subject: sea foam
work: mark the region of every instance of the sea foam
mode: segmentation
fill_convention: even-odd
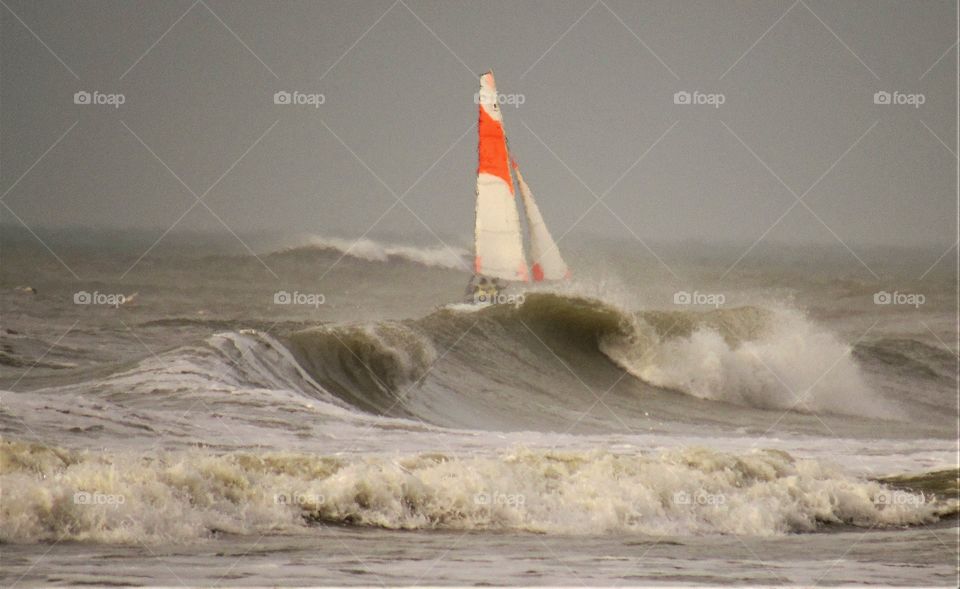
[[[38,542],[64,539],[110,543],[167,542],[209,538],[222,531],[237,534],[308,533],[311,521],[401,529],[506,530],[559,534],[595,534],[612,533],[666,535],[735,534],[766,536],[815,531],[824,524],[847,524],[869,528],[929,523],[956,509],[956,502],[891,489],[881,484],[852,477],[829,465],[811,460],[797,460],[782,451],[764,450],[738,455],[691,447],[656,454],[616,453],[606,450],[560,452],[519,448],[494,454],[461,456],[443,454],[335,456],[287,453],[212,453],[197,451],[149,455],[78,452],[7,441],[0,448],[0,482],[4,486],[0,542]]]

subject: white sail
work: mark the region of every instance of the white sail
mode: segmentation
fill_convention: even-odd
[[[524,180],[518,166],[514,162],[514,168],[525,208],[530,239],[532,270],[533,281],[552,280],[558,280],[568,278],[570,274],[568,267],[562,258],[558,248],[550,233],[536,204],[529,187]]]
[[[480,77],[480,89],[475,99],[479,107],[478,136],[478,156],[475,240],[475,274],[509,280],[529,281],[520,222],[509,165],[509,158],[493,72],[487,72]]]

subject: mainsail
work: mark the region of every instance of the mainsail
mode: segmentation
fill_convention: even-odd
[[[570,273],[568,268],[561,256],[558,248],[550,233],[536,204],[532,194],[521,173],[518,165],[514,160],[513,165],[516,175],[526,214],[530,240],[532,264],[532,275],[534,281],[569,279]]]
[[[509,158],[493,72],[487,72],[480,77],[480,89],[475,98],[479,105],[477,191],[475,237],[475,274],[508,280],[529,281],[528,270],[523,248],[522,232],[510,173]]]

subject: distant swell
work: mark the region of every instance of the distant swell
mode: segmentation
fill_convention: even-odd
[[[466,263],[468,252],[461,248],[444,245],[425,247],[382,243],[366,238],[355,240],[333,237],[311,236],[301,240],[297,245],[278,251],[278,255],[315,250],[332,250],[341,255],[372,262],[386,262],[396,259],[431,267],[466,270],[472,267]]]

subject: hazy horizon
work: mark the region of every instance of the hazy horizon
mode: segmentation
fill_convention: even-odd
[[[335,231],[300,231],[289,233],[278,230],[262,229],[234,233],[214,227],[185,228],[177,227],[168,231],[169,227],[121,227],[86,225],[69,225],[57,226],[31,225],[29,229],[14,220],[0,220],[0,231],[6,232],[10,241],[33,241],[37,247],[43,247],[37,237],[49,242],[69,243],[93,237],[106,236],[148,242],[152,242],[165,233],[158,247],[164,246],[167,242],[197,240],[215,243],[221,242],[233,244],[239,250],[244,250],[244,245],[238,238],[251,243],[261,240],[296,243],[298,239],[310,237],[357,241],[364,239],[387,244],[407,244],[415,246],[442,247],[445,243],[451,246],[470,246],[473,240],[472,230],[464,233],[442,232],[415,234],[392,230],[371,231],[365,234],[349,234]],[[666,247],[679,247],[688,246],[746,248],[757,240],[733,236],[717,239],[663,236],[643,239],[646,244],[661,244]],[[888,251],[910,251],[943,253],[942,248],[953,247],[948,243],[890,243],[844,240],[847,245],[867,250]],[[799,248],[803,249],[849,251],[844,245],[834,240],[824,240],[799,242],[767,238],[755,245],[754,250]],[[637,239],[630,235],[606,235],[601,232],[579,232],[567,235],[564,242],[569,244],[586,243],[636,243],[639,249],[643,247]],[[849,258],[855,264],[855,258]]]
[[[955,3],[911,4],[776,2],[752,4],[586,2],[452,3],[388,1],[364,3],[285,3],[281,11],[260,3],[10,3],[0,9],[0,136],[1,220],[33,228],[104,227],[163,231],[170,227],[234,233],[312,233],[350,238],[385,232],[437,243],[436,235],[470,235],[473,229],[477,75],[490,67],[496,72],[510,143],[555,235],[618,237],[656,241],[835,244],[840,247],[899,245],[946,249],[957,240]],[[123,105],[73,103],[77,91],[123,94]],[[277,91],[323,95],[323,104],[274,104]],[[677,91],[722,96],[721,105],[674,104]],[[908,104],[874,104],[878,90],[906,100]]]

